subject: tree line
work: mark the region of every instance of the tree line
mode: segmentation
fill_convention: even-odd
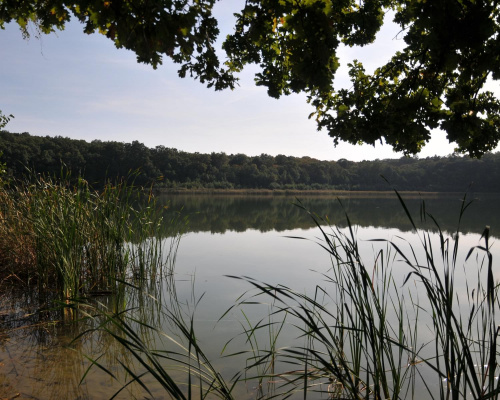
[[[469,189],[478,192],[500,192],[500,153],[487,153],[480,159],[472,159],[466,156],[451,155],[446,157],[410,158],[389,159],[355,162],[342,159],[335,161],[321,161],[310,157],[274,156],[263,154],[256,156],[241,154],[209,153],[190,153],[163,146],[149,148],[137,141],[130,143],[95,140],[90,142],[62,137],[36,136],[25,133],[12,133],[0,130],[0,144],[1,162],[6,164],[8,178],[21,178],[30,173],[57,175],[61,173],[61,168],[68,169],[75,175],[80,174],[92,184],[98,186],[110,179],[118,179],[128,176],[135,171],[139,171],[135,182],[140,185],[154,185],[159,188],[256,189],[312,190],[319,189],[348,190],[388,190],[394,187],[399,190],[422,191],[463,192]]]

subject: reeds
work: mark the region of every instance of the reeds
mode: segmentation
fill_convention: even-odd
[[[162,239],[168,236],[174,237],[169,246],[177,247],[182,221],[174,217],[172,221],[166,221],[162,210],[148,191],[123,181],[117,184],[108,183],[102,191],[93,190],[83,178],[72,179],[68,174],[59,179],[33,175],[29,181],[16,182],[6,187],[0,187],[0,267],[2,278],[15,276],[31,287],[35,281],[40,293],[55,292],[64,300],[84,295],[115,292],[117,283],[130,277],[151,282],[159,274],[167,274],[172,261],[169,256],[176,253],[164,248],[168,243]]]
[[[141,387],[144,393],[154,398],[153,390],[157,392],[160,386],[168,396],[173,399],[212,398],[234,399],[233,391],[239,379],[239,371],[230,380],[223,377],[202,349],[195,331],[195,322],[193,316],[185,314],[178,303],[176,307],[164,306],[161,315],[162,322],[150,321],[141,317],[141,307],[134,306],[118,311],[106,310],[100,305],[82,308],[82,314],[86,314],[92,327],[77,337],[75,341],[84,336],[104,333],[123,346],[126,362],[119,358],[112,363],[100,361],[100,357],[90,359],[92,363],[89,369],[94,366],[118,381],[123,380],[119,373],[124,371],[126,375],[122,389],[118,390],[112,398],[116,397],[122,390],[133,384],[137,387]],[[109,368],[110,364],[119,364],[123,371]],[[159,329],[159,325],[168,326],[168,331]],[[155,387],[149,387],[152,380]]]
[[[281,349],[279,355],[272,351],[272,357],[283,365],[294,365],[295,369],[275,374],[267,379],[284,378],[281,395],[286,396],[298,391],[307,396],[319,392],[333,399],[394,399],[423,398],[458,399],[491,399],[499,397],[500,389],[498,362],[499,352],[498,338],[500,331],[496,315],[499,304],[498,283],[494,283],[492,254],[489,249],[489,227],[485,229],[482,238],[484,245],[478,245],[465,254],[460,253],[460,220],[469,204],[464,197],[456,232],[451,239],[444,236],[435,218],[426,212],[423,202],[421,216],[436,226],[438,234],[418,230],[403,201],[400,202],[420,240],[421,248],[396,240],[373,240],[385,246],[375,252],[372,264],[361,257],[354,227],[348,222],[345,231],[333,226],[328,233],[323,226],[326,221],[311,213],[321,234],[320,246],[331,255],[332,267],[329,274],[325,275],[326,285],[317,287],[315,296],[311,297],[279,285],[269,285],[244,277],[259,292],[251,297],[253,304],[260,295],[271,299],[276,306],[273,316],[283,314],[293,322],[299,336],[305,338],[304,345]],[[405,278],[397,280],[393,274],[396,267],[400,278],[402,267],[406,267]],[[460,272],[466,287],[460,287],[455,283]],[[261,360],[267,359],[265,352],[259,355]]]

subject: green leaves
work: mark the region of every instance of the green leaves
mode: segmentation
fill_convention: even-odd
[[[82,22],[86,33],[101,32],[118,46],[135,51],[138,61],[158,67],[166,56],[180,65],[179,76],[190,76],[218,90],[235,87],[237,74],[248,64],[257,64],[261,70],[254,75],[256,84],[267,88],[268,94],[275,98],[293,93],[304,92],[313,106],[319,129],[326,129],[336,144],[341,140],[352,143],[384,141],[405,154],[417,154],[430,138],[430,130],[437,128],[445,129],[450,142],[456,142],[458,151],[477,157],[496,147],[500,138],[499,116],[500,105],[495,95],[484,90],[487,80],[498,80],[500,76],[500,47],[499,42],[500,8],[495,0],[444,0],[440,1],[408,0],[378,0],[359,2],[352,0],[247,0],[237,17],[234,33],[228,35],[222,46],[228,59],[222,64],[214,47],[219,33],[218,22],[211,14],[216,0],[160,0],[151,5],[138,0],[92,2],[81,0],[77,4],[59,0],[35,1],[0,2],[0,27],[11,21],[16,21],[25,35],[29,37],[28,24],[33,24],[44,34],[63,27],[73,15]],[[389,11],[405,42],[405,49],[395,53],[389,62],[368,73],[358,61],[338,59],[339,45],[365,46],[373,43]],[[335,75],[342,62],[349,62],[352,85],[349,89],[336,89]]]
[[[0,129],[3,129],[14,116],[12,114],[7,116],[8,115],[4,115],[0,109]]]
[[[136,52],[138,62],[149,64],[156,68],[162,64],[165,56],[170,57],[175,63],[182,64],[178,74],[184,77],[188,74],[215,89],[233,88],[236,80],[220,63],[214,47],[219,32],[216,21],[212,14],[212,8],[216,0],[198,0],[194,1],[176,0],[159,0],[151,4],[138,0],[110,1],[86,1],[70,2],[58,0],[46,1],[0,2],[0,27],[12,21],[17,22],[25,37],[29,37],[28,24],[32,24],[43,33],[49,33],[64,27],[71,17],[76,17],[84,26],[84,32],[88,34],[99,32],[112,40],[117,48],[125,48]]]
[[[494,148],[499,140],[498,120],[495,116],[499,114],[498,101],[493,95],[482,91],[488,78],[498,79],[500,50],[497,41],[500,13],[496,2],[457,1],[449,0],[439,2],[410,0],[357,2],[346,0],[335,2],[323,0],[279,1],[249,0],[238,17],[236,32],[228,37],[224,45],[230,60],[228,64],[233,71],[239,71],[248,63],[259,64],[262,72],[256,74],[256,83],[267,87],[269,95],[276,98],[294,92],[306,92],[310,103],[314,106],[319,129],[326,129],[336,145],[340,140],[354,144],[363,142],[372,144],[383,140],[405,154],[416,154],[429,141],[431,129],[440,128],[446,131],[450,142],[456,142],[458,151],[477,157]],[[357,60],[351,61],[349,74],[353,83],[349,90],[335,88],[335,74],[340,64],[337,53],[340,42],[350,46],[362,46],[372,43],[388,11],[394,12],[394,22],[400,26],[407,47],[403,51],[395,53],[390,61],[369,74]]]
[[[244,9],[238,14],[235,33],[228,36],[223,46],[229,58],[228,65],[232,71],[239,72],[245,64],[254,63],[260,65],[262,72],[256,74],[256,84],[267,87],[269,95],[275,98],[295,92],[332,92],[334,76],[340,64],[336,53],[341,41],[349,45],[363,45],[372,41],[382,22],[381,1],[370,2],[361,7],[352,1],[335,2],[323,0],[314,0],[300,1],[284,0],[279,2],[267,0],[254,0],[246,2]],[[363,18],[365,23],[361,24],[356,18]]]

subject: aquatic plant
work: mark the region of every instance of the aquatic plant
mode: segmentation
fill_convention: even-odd
[[[0,187],[0,269],[3,278],[14,277],[32,287],[35,282],[40,293],[57,292],[59,297],[65,300],[88,294],[98,294],[113,292],[118,282],[131,278],[152,282],[158,274],[168,274],[173,260],[168,257],[175,254],[169,246],[177,247],[183,222],[177,215],[166,221],[164,212],[151,193],[124,180],[116,184],[108,183],[102,191],[93,190],[87,181],[81,178],[73,178],[68,174],[62,174],[61,178],[44,177],[32,175],[30,180],[12,183],[7,187]],[[175,238],[170,244],[162,239],[168,236]]]

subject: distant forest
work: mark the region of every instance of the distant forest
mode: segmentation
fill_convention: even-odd
[[[158,188],[257,189],[292,189],[296,190],[317,189],[352,190],[388,190],[395,186],[398,190],[425,191],[463,192],[469,189],[476,192],[500,192],[500,152],[486,154],[480,160],[462,156],[452,155],[447,157],[407,158],[355,162],[342,159],[335,161],[321,161],[309,157],[273,156],[265,154],[258,156],[218,153],[205,154],[185,152],[162,146],[150,148],[137,141],[130,143],[96,140],[89,142],[62,137],[44,137],[0,131],[0,162],[6,163],[9,177],[21,178],[29,171],[44,174],[58,175],[64,165],[75,175],[80,174],[97,187],[107,180],[128,176],[133,171],[140,170],[135,182],[141,185],[153,184]]]

